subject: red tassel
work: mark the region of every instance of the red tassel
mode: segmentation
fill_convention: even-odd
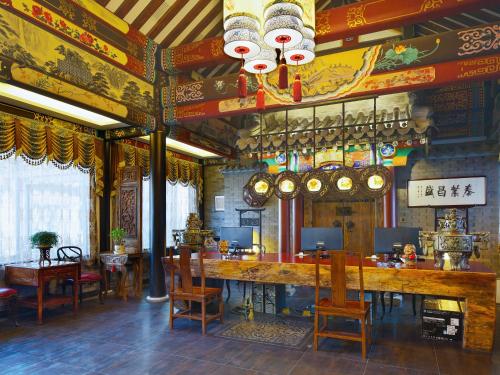
[[[302,100],[302,90],[301,79],[300,74],[297,73],[293,84],[293,98],[294,102],[301,102]]]
[[[263,88],[263,84],[261,83],[259,86],[257,93],[256,102],[256,108],[259,110],[264,110],[265,108],[265,92]]]
[[[283,56],[280,61],[279,70],[279,89],[287,89],[288,87],[288,68],[286,64],[286,60]]]
[[[239,73],[238,82],[238,94],[239,98],[246,98],[247,96],[247,77],[246,77],[244,68],[241,68]]]

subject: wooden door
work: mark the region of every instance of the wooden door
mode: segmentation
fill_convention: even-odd
[[[362,250],[365,254],[372,254],[373,250],[373,235],[375,223],[375,206],[374,202],[345,202],[347,203],[328,201],[318,201],[312,203],[312,207],[311,218],[313,227],[321,227],[342,226],[344,234],[344,248],[349,251],[358,251]]]

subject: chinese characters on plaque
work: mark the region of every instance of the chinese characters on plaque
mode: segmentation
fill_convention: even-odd
[[[432,206],[436,207],[457,206],[465,206],[486,205],[486,177],[468,177],[439,179],[411,180],[408,181],[408,207],[427,207]]]

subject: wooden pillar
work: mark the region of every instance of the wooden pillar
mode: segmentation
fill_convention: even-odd
[[[304,199],[302,195],[300,195],[293,200],[293,246],[294,254],[301,252],[301,230],[304,225]]]
[[[111,180],[111,141],[104,141],[103,179],[103,195],[100,200],[99,215],[99,251],[102,253],[112,251],[111,245],[110,233],[111,213],[110,206],[112,181]]]
[[[281,255],[288,255],[291,249],[290,242],[290,201],[286,200],[280,200],[280,222],[279,226],[280,236],[280,251]]]
[[[387,168],[391,171],[393,182],[391,189],[385,194],[383,202],[384,214],[384,227],[388,228],[392,228],[397,226],[396,217],[397,202],[396,201],[396,189],[395,168],[393,167]]]
[[[150,135],[150,236],[150,269],[149,292],[148,301],[153,302],[162,302],[167,300],[164,273],[160,259],[166,255],[166,135],[164,127],[161,124],[156,131]]]

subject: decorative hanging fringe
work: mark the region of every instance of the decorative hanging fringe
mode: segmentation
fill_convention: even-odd
[[[244,68],[242,67],[240,70],[238,80],[238,94],[239,98],[243,98],[242,99],[247,97],[247,77],[246,77]]]
[[[257,92],[256,103],[256,108],[259,110],[264,110],[265,108],[265,93],[262,82],[261,84],[260,82],[259,87]]]
[[[279,68],[279,89],[287,89],[288,87],[288,68],[286,62],[286,60],[283,56],[280,61]]]
[[[294,102],[301,102],[302,100],[302,87],[300,74],[296,73],[295,78],[293,85],[293,98]]]

